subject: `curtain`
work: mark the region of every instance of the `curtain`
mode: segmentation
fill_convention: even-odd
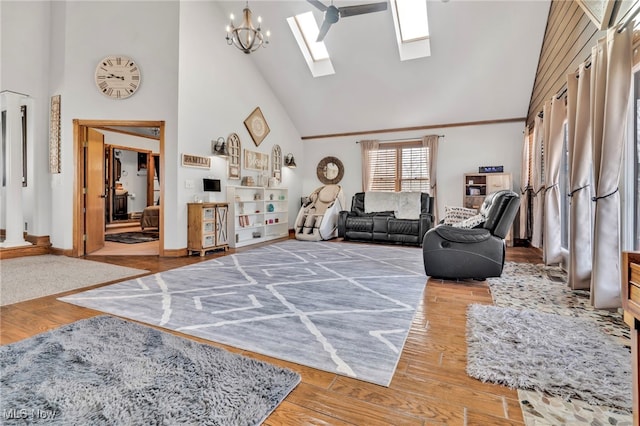
[[[374,170],[371,168],[375,166],[371,160],[371,155],[373,151],[377,151],[379,148],[379,140],[363,140],[360,141],[362,157],[362,190],[366,192],[371,190],[371,178],[373,175]]]
[[[590,189],[590,183],[592,156],[592,151],[590,112],[590,88],[591,70],[582,64],[576,73],[568,75],[567,86],[568,144],[569,170],[569,194],[570,198],[569,219],[569,243],[568,284],[571,289],[590,289],[592,261],[592,221]]]
[[[542,234],[543,204],[544,201],[542,193],[544,186],[541,175],[542,165],[542,147],[544,134],[543,127],[543,119],[536,115],[534,123],[533,145],[532,152],[533,157],[531,175],[531,184],[533,201],[531,246],[538,248],[542,248]]]
[[[630,92],[632,61],[632,25],[630,24],[619,33],[615,27],[608,30],[606,39],[599,40],[597,46],[592,47],[591,110],[593,153],[593,180],[595,195],[592,200],[595,204],[593,251],[591,285],[591,303],[597,308],[605,309],[621,307],[620,238],[620,199],[618,188],[621,167],[627,116],[627,109]]]
[[[558,264],[562,261],[561,242],[560,203],[559,174],[561,165],[564,133],[563,127],[566,116],[566,110],[564,98],[558,99],[554,96],[550,102],[550,115],[545,114],[545,120],[549,123],[548,134],[545,145],[545,184],[543,240],[543,260],[546,265]]]
[[[525,240],[530,238],[528,226],[529,208],[528,210],[529,203],[530,183],[529,179],[530,173],[530,154],[529,131],[528,126],[525,130],[522,153],[521,174],[521,179],[520,188],[521,196],[519,216],[519,238]]]
[[[437,191],[437,163],[439,135],[428,135],[423,137],[423,146],[428,149],[429,157],[429,165],[428,165],[430,189],[430,195],[433,199],[433,205],[434,223],[438,224],[438,214]]]

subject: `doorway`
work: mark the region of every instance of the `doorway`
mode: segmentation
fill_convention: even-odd
[[[74,122],[74,150],[76,154],[76,178],[74,182],[74,218],[73,255],[101,254],[105,246],[105,234],[114,232],[113,227],[140,227],[143,212],[151,211],[156,217],[157,249],[149,253],[148,247],[138,254],[164,255],[163,209],[164,171],[164,121],[76,120]],[[111,245],[107,254],[132,254],[130,247],[122,253],[113,252],[114,243],[106,243]],[[137,141],[151,139],[153,144],[142,144]],[[126,248],[138,244],[114,244]],[[105,134],[114,136],[104,139]]]

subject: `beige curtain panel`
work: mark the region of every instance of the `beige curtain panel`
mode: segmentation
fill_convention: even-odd
[[[362,158],[362,190],[366,192],[371,190],[371,177],[373,174],[371,156],[372,152],[379,149],[379,140],[362,140],[360,142]]]
[[[423,146],[427,148],[429,153],[429,166],[430,195],[434,200],[433,210],[434,216],[434,223],[438,224],[438,214],[437,191],[437,163],[439,135],[428,135],[423,137],[423,141],[422,142]]]
[[[620,198],[618,189],[624,143],[631,80],[632,60],[632,25],[630,24],[619,33],[615,27],[608,30],[606,38],[599,41],[592,49],[591,102],[591,117],[593,141],[593,181],[595,192],[593,200],[595,204],[593,253],[593,264],[591,280],[591,301],[594,306],[602,309],[617,308],[621,306],[620,238]]]
[[[521,176],[520,191],[521,195],[519,215],[519,230],[518,234],[519,238],[524,240],[529,239],[528,221],[529,213],[528,209],[529,203],[530,183],[529,179],[530,173],[530,158],[529,129],[526,127],[523,142],[521,169]]]
[[[533,157],[531,175],[531,182],[533,202],[532,223],[532,229],[531,244],[533,247],[542,248],[542,224],[544,199],[542,191],[544,190],[541,173],[542,167],[542,148],[544,131],[543,128],[544,123],[541,117],[536,116],[534,121],[533,148]]]
[[[566,118],[566,110],[564,98],[558,99],[554,96],[550,101],[550,116],[545,115],[545,119],[549,124],[549,130],[547,142],[545,146],[545,186],[543,240],[543,260],[546,265],[552,265],[559,264],[562,260],[561,244],[560,201],[559,176],[564,138],[564,122]]]
[[[582,64],[576,73],[568,75],[567,84],[567,105],[570,209],[569,214],[569,242],[568,283],[569,287],[574,290],[590,288],[592,263],[592,219],[590,179],[592,162],[592,149],[590,113],[590,89],[591,69]]]

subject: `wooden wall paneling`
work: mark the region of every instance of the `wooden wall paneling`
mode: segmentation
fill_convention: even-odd
[[[542,110],[545,101],[562,90],[566,83],[566,75],[576,71],[579,65],[590,56],[592,46],[596,44],[598,39],[604,35],[605,31],[599,31],[582,9],[575,1],[553,0],[549,10],[548,20],[533,87],[527,117],[527,124],[532,131],[535,116]]]

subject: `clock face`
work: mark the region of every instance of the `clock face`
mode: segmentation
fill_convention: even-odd
[[[95,73],[95,81],[98,88],[105,96],[114,99],[124,99],[133,95],[137,90],[141,82],[141,75],[140,70],[135,62],[130,58],[120,55],[116,55],[106,57],[98,63]]]

